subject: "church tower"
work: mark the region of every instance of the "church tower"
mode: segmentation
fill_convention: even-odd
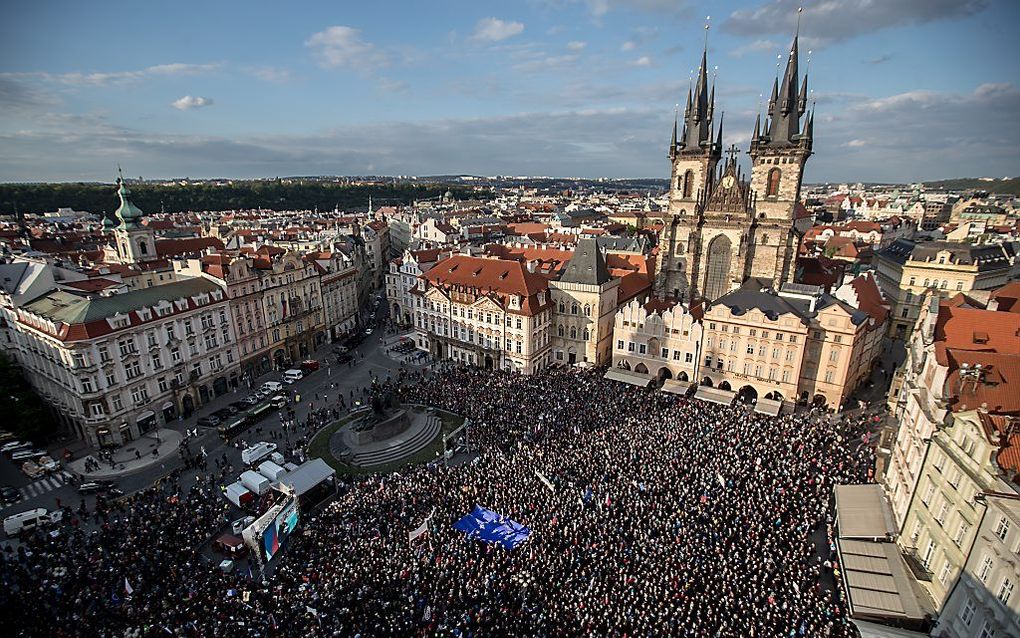
[[[698,259],[697,248],[700,244],[699,222],[704,204],[712,190],[716,168],[721,156],[721,124],[717,136],[714,129],[715,86],[709,87],[707,67],[707,44],[705,46],[694,92],[688,91],[682,130],[675,118],[668,154],[672,166],[667,214],[664,220],[665,226],[660,236],[655,291],[658,296],[680,298],[686,295],[697,275],[691,268],[696,268]]]
[[[115,216],[118,222],[114,230],[117,252],[121,263],[138,263],[156,259],[155,240],[155,235],[152,229],[142,224],[143,212],[132,203],[129,198],[130,192],[121,173],[118,179],[118,195],[120,199],[120,205],[116,211]]]
[[[759,115],[752,136],[749,153],[752,162],[751,177],[751,189],[754,195],[757,231],[749,276],[773,279],[776,286],[792,280],[800,237],[794,227],[799,200],[805,163],[812,153],[813,131],[813,111],[805,116],[808,101],[807,76],[800,83],[798,75],[798,37],[795,35],[782,83],[775,79],[767,108],[767,117],[762,130]]]

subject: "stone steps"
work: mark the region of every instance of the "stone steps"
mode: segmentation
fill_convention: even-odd
[[[351,464],[363,467],[380,465],[397,461],[416,453],[431,443],[441,428],[441,421],[437,415],[430,415],[426,417],[424,427],[407,439],[396,444],[383,449],[366,452],[355,453],[351,458]]]

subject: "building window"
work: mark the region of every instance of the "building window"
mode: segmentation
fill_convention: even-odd
[[[693,354],[689,352],[685,354],[684,361],[689,364],[693,362]]]
[[[123,405],[121,397],[118,393],[112,397],[112,405],[114,410],[119,411],[123,409]]]
[[[754,353],[754,346],[750,344],[746,347],[746,354],[751,355],[755,354]]]
[[[962,291],[964,281],[957,281],[956,284],[956,290],[958,291]]]
[[[668,359],[669,355],[669,351],[668,348],[661,348],[661,357],[664,359]]]
[[[981,567],[978,571],[978,577],[981,582],[986,583],[989,575],[993,566],[993,561],[991,557],[987,556],[983,560]]]
[[[941,584],[946,585],[949,579],[952,568],[951,562],[947,559],[944,563],[942,567],[938,576],[938,579]]]
[[[94,386],[92,378],[88,377],[83,377],[79,380],[81,385],[83,393],[90,393],[94,391]]]
[[[713,358],[710,354],[705,357],[705,366],[709,368],[711,368],[713,360]]]
[[[790,374],[790,370],[786,369],[784,369],[782,373],[782,381],[783,383],[787,383],[789,382]]]
[[[624,341],[622,340],[618,340],[617,345],[617,349],[619,350],[623,350],[624,348]]]
[[[766,197],[775,197],[778,195],[781,178],[781,172],[779,168],[772,168],[768,174],[766,193]]]
[[[999,520],[994,530],[994,533],[1001,541],[1006,542],[1010,526],[1010,521],[1003,515]]]
[[[634,352],[635,348],[635,346],[634,342],[628,342],[628,352]]]
[[[789,340],[790,343],[797,343],[797,336],[795,335],[790,335]]]
[[[997,598],[1004,604],[1008,604],[1014,588],[1013,582],[1007,578],[1004,578],[997,594]]]
[[[639,354],[643,355],[646,354],[646,345],[644,344],[639,344]]]
[[[683,176],[682,193],[683,198],[688,199],[691,197],[693,189],[694,174],[692,170],[687,170]]]

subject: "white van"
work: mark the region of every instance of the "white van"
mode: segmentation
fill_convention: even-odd
[[[244,464],[250,466],[258,463],[263,460],[277,450],[277,444],[268,442],[259,442],[248,448],[242,450],[241,457]]]
[[[297,381],[302,379],[304,375],[300,369],[291,369],[286,371],[283,375],[283,381],[288,384],[292,384]]]
[[[285,395],[281,394],[273,397],[270,401],[270,404],[275,408],[281,408],[285,406],[289,403],[289,398]]]
[[[59,510],[49,514],[47,509],[43,508],[38,508],[12,515],[4,519],[3,524],[5,533],[9,536],[15,536],[19,534],[23,531],[29,531],[39,526],[59,521],[62,517],[63,513]]]
[[[279,392],[283,389],[283,384],[279,382],[273,381],[268,381],[263,383],[260,389],[264,392],[268,394],[273,394]]]

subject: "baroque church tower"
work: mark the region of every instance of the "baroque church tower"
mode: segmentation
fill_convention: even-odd
[[[138,263],[157,259],[154,230],[143,224],[144,213],[132,203],[129,198],[130,192],[121,173],[118,180],[118,194],[120,201],[120,205],[115,213],[114,233],[119,261],[123,263]]]
[[[751,276],[771,281],[775,287],[793,279],[799,238],[795,223],[804,165],[811,153],[813,114],[809,115],[801,128],[807,101],[807,80],[799,82],[797,40],[795,36],[782,85],[775,79],[764,130],[758,117],[750,148],[752,165],[750,182],[745,180],[736,160],[737,147],[728,149],[729,159],[719,168],[722,149],[722,115],[716,130],[713,125],[715,86],[707,87],[707,48],[704,54],[694,95],[687,98],[682,137],[677,135],[678,125],[675,121],[669,152],[672,167],[667,218],[659,242],[655,295],[687,300],[702,298],[713,300],[735,288]]]

